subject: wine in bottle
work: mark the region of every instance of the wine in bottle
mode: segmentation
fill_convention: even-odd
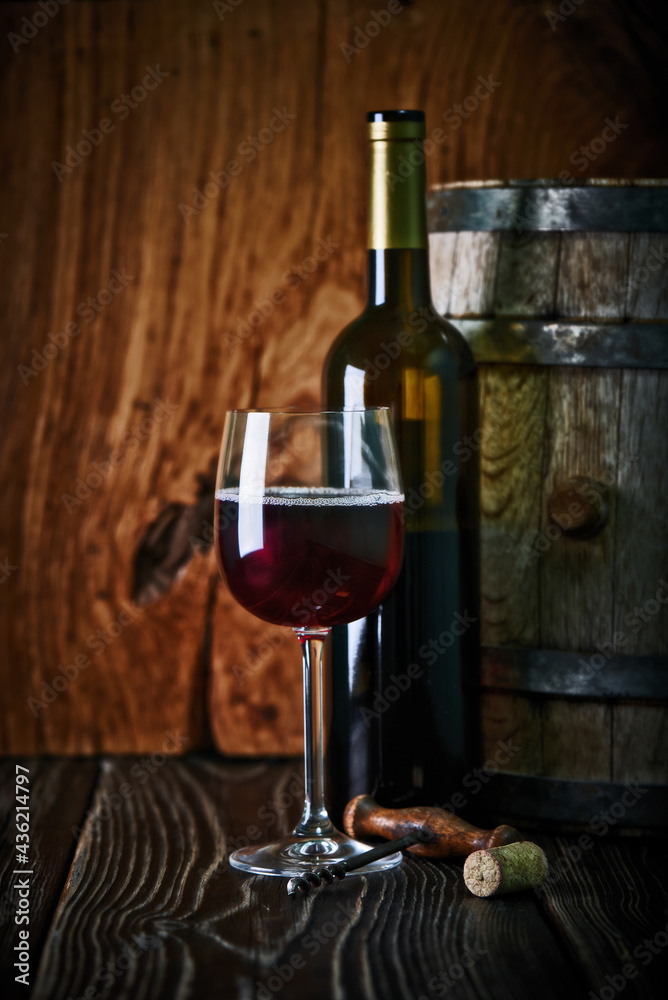
[[[475,728],[464,689],[467,681],[475,683],[479,657],[478,618],[478,460],[479,442],[477,373],[471,351],[459,332],[434,311],[430,294],[422,111],[372,111],[367,117],[371,153],[368,261],[368,301],[363,313],[339,334],[325,362],[323,392],[326,407],[390,406],[392,412],[404,482],[405,552],[400,578],[388,598],[367,618],[333,629],[331,655],[332,711],[328,755],[328,795],[332,817],[339,823],[344,805],[357,794],[369,793],[384,806],[449,803],[471,761]]]

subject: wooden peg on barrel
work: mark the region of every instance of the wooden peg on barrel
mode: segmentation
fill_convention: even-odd
[[[547,508],[550,520],[560,528],[563,534],[574,539],[588,539],[597,534],[605,525],[608,519],[610,506],[608,488],[603,484],[589,477],[575,476],[558,483],[548,499]]]
[[[392,841],[413,834],[420,842],[406,849],[413,854],[433,858],[464,857],[475,851],[498,847],[525,839],[516,829],[507,825],[501,825],[492,830],[481,830],[455,815],[435,807],[424,807],[389,809],[382,807],[369,795],[360,795],[349,802],[344,812],[344,828],[349,835],[362,838],[376,836]]]

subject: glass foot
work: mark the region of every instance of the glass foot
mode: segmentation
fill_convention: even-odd
[[[229,861],[232,867],[257,874],[290,877],[321,867],[333,865],[371,850],[369,846],[335,830],[327,837],[315,839],[290,834],[278,841],[258,847],[246,847],[235,850],[230,856]],[[398,865],[403,858],[400,851],[353,870],[350,874],[364,874],[386,870]]]

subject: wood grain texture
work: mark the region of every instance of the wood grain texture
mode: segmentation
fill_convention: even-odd
[[[615,544],[615,577],[614,630],[619,633],[620,648],[631,655],[653,652],[668,653],[668,585],[668,540],[665,511],[665,499],[668,488],[668,378],[665,372],[625,371],[622,378],[619,420],[619,450],[616,464],[618,504]]]
[[[549,397],[546,426],[547,460],[541,530],[548,545],[541,559],[541,639],[545,648],[591,651],[609,635],[614,589],[615,498],[612,494],[608,524],[591,540],[570,539],[550,523],[546,509],[546,500],[558,483],[575,475],[587,475],[604,486],[615,479],[618,438],[617,424],[613,416],[618,413],[621,373],[580,369],[573,371],[556,369],[550,372]],[[566,778],[611,779],[611,709],[610,705],[580,704],[553,699],[543,705],[544,743],[544,768],[546,774]]]
[[[481,638],[486,644],[535,645],[540,643],[540,620],[539,587],[540,553],[533,547],[539,526],[548,377],[546,371],[533,368],[504,366],[483,366],[480,377],[483,436],[481,451]],[[522,749],[503,764],[505,768],[523,773],[542,772],[541,720],[539,706],[533,707],[527,698],[500,692],[484,692],[481,709],[483,741],[482,760],[494,760],[499,740],[511,740]]]
[[[436,311],[444,315],[448,312],[454,265],[457,239],[459,234],[454,232],[445,233],[429,233],[429,254],[432,301]]]
[[[609,837],[602,839],[609,827],[605,820],[599,820],[583,838],[535,838],[547,853],[550,875],[541,895],[546,911],[571,955],[585,972],[588,986],[599,996],[604,986],[611,987],[609,977],[615,977],[625,996],[641,998],[663,995],[668,969],[668,952],[657,944],[665,939],[667,914],[666,877],[668,873],[668,858],[664,848],[653,852],[640,848],[631,852],[623,841],[615,842]]]
[[[221,585],[215,607],[211,652],[212,661],[219,664],[219,670],[209,678],[209,713],[210,723],[218,749],[233,755],[279,754],[292,756],[303,749],[303,714],[301,706],[301,648],[292,630],[269,625],[239,607],[226,589]]]
[[[580,703],[556,698],[543,701],[541,707],[542,727],[543,765],[542,774],[549,777],[567,778],[573,780],[611,779],[611,737],[612,709],[610,705],[591,702]]]
[[[91,986],[105,995],[129,994],[150,1000],[218,996],[223,982],[228,995],[246,998],[265,995],[259,989],[299,1000],[315,996],[375,1000],[438,995],[448,982],[464,1000],[554,997],[582,989],[583,979],[542,916],[540,903],[530,894],[489,904],[470,895],[463,885],[461,864],[406,858],[398,869],[372,877],[355,876],[303,898],[287,897],[285,880],[248,877],[227,867],[226,852],[244,832],[258,839],[282,832],[299,811],[291,766],[227,765],[205,759],[168,762],[143,783],[132,780],[133,761],[104,762],[96,797],[42,955],[33,995],[38,1000],[81,996]],[[135,788],[106,819],[97,816],[106,795],[116,794],[124,782]],[[297,967],[291,977],[279,975],[295,958]],[[280,816],[269,829],[263,815]]]
[[[483,433],[481,449],[481,525],[482,547],[481,624],[483,642],[528,645],[538,645],[540,634],[538,575],[540,562],[532,546],[539,526],[545,417],[547,401],[547,372],[538,368],[503,366],[484,366],[480,372]]]
[[[668,317],[668,280],[666,267],[668,263],[668,234],[634,233],[631,237],[629,251],[627,293],[626,298],[626,314],[631,321],[662,321]]]
[[[665,498],[668,487],[668,372],[624,371],[622,380],[619,425],[619,452],[617,466],[617,524],[615,542],[615,594],[610,641],[621,651],[629,654],[668,653],[668,532],[665,513]],[[664,704],[653,709],[629,704],[613,707],[613,776],[625,780],[640,777],[645,781],[666,782],[668,767],[668,712]]]
[[[612,770],[614,780],[646,783],[665,784],[668,758],[668,711],[665,704],[635,703],[621,703],[613,705],[613,719]]]
[[[79,828],[93,793],[98,774],[97,762],[90,760],[71,761],[18,758],[0,762],[0,929],[0,968],[4,998],[26,996],[26,985],[15,981],[16,972],[13,968],[19,928],[14,922],[18,901],[16,883],[22,877],[11,874],[22,865],[17,865],[15,813],[15,776],[17,763],[29,769],[30,839],[26,869],[32,871],[29,880],[29,925],[21,924],[22,929],[28,929],[32,960],[33,982],[36,961],[44,942],[76,849]]]
[[[263,941],[261,908],[245,927],[239,915],[248,910],[248,881],[229,873],[225,860],[230,833],[242,838],[249,824],[260,824],[258,810],[271,807],[274,820],[270,835],[286,832],[285,809],[277,804],[290,770],[257,765],[227,769],[203,761],[189,766],[170,761],[148,775],[139,762],[118,760],[105,763],[62,899],[46,943],[33,996],[80,996],[88,985],[117,994],[125,988],[135,995],[160,997],[202,995],[218,987],[215,965],[221,950],[226,953],[225,973],[234,981],[237,975],[253,973],[243,958],[256,947],[247,940],[249,931]],[[299,804],[294,794],[288,800],[294,810]],[[212,909],[205,904],[211,895],[217,900]],[[267,823],[257,831],[266,837]],[[108,801],[117,803],[115,808],[104,808]],[[73,910],[65,905],[66,899],[75,903]],[[118,794],[123,786],[132,793]],[[125,851],[129,868],[122,861]]]
[[[495,299],[495,314],[500,316],[527,317],[537,318],[554,315],[555,309],[555,297],[562,233],[539,233],[517,234],[503,233],[496,276]]]
[[[539,699],[498,691],[483,691],[480,699],[481,759],[484,763],[491,762],[490,772],[495,764],[500,770],[524,774],[542,774],[544,769],[543,760],[543,736],[542,707]],[[498,752],[501,746],[506,747],[509,741],[513,749],[512,755]]]
[[[337,331],[362,305],[366,182],[363,115],[372,106],[418,106],[426,109],[429,134],[487,78],[501,85],[455,128],[451,123],[427,160],[429,184],[486,177],[557,176],[578,148],[600,134],[606,115],[632,123],[588,168],[587,175],[651,176],[661,171],[668,149],[665,106],[652,98],[663,62],[656,43],[662,15],[646,0],[630,9],[615,0],[581,7],[553,32],[542,5],[522,0],[412,4],[347,59],[341,45],[354,43],[370,18],[368,4],[344,0],[241,3],[219,18],[211,2],[68,3],[17,52],[7,43],[2,79],[4,118],[0,223],[3,266],[0,313],[6,320],[0,379],[3,412],[0,558],[14,568],[0,590],[0,617],[4,640],[1,751],[150,751],[170,726],[188,733],[193,746],[210,744],[208,712],[217,742],[238,753],[296,750],[298,725],[287,720],[287,706],[300,704],[298,656],[281,651],[248,681],[254,691],[229,711],[234,665],[253,653],[247,618],[211,582],[216,573],[212,556],[196,555],[172,590],[138,615],[58,697],[35,715],[27,704],[103,631],[113,629],[132,590],[134,558],[149,526],[171,504],[192,505],[219,444],[223,413],[228,407],[316,401],[322,360]],[[51,166],[106,117],[115,127],[59,181]],[[16,367],[29,365],[71,321],[82,329],[25,384]],[[294,288],[286,274],[310,259],[317,238],[341,244]],[[169,76],[122,111],[117,102],[157,66]],[[0,11],[2,38],[20,31],[26,5],[7,2]],[[254,327],[255,310],[275,289],[286,293],[282,303]],[[243,143],[269,129],[277,109],[297,116],[253,147]],[[210,177],[236,158],[243,168],[218,192]],[[105,302],[90,324],[76,311],[101,292]],[[84,484],[115,453],[119,460],[93,488]],[[133,275],[109,302],[110,273]],[[144,431],[157,402],[177,408]],[[262,713],[265,670],[277,678]],[[62,495],[85,495],[69,512]]]
[[[496,419],[489,419],[481,469],[481,604],[483,641],[493,644],[539,645],[541,632],[539,535],[549,375],[540,369],[483,366],[483,413],[488,399]],[[554,312],[561,234],[502,234],[497,245],[496,270],[488,291],[494,294],[493,309],[498,315],[537,316]],[[538,699],[500,691],[486,691],[481,694],[481,725],[483,761],[496,761],[500,741],[508,740],[520,750],[507,759],[502,754],[501,770],[541,775],[545,771],[542,707]]]
[[[448,304],[446,315],[456,317],[486,316],[493,313],[494,303],[494,277],[497,271],[501,235],[497,233],[475,232],[457,232]]]
[[[546,500],[559,483],[573,476],[589,476],[603,487],[615,480],[618,449],[618,429],[614,416],[618,413],[621,381],[621,373],[579,368],[571,371],[563,368],[550,370],[548,402],[546,416],[546,465],[541,513],[541,530],[547,544],[540,560],[542,610],[541,637],[546,648],[584,650],[590,649],[609,632],[614,589],[615,497],[611,496],[608,522],[599,534],[590,539],[570,539],[548,520]]]
[[[599,321],[618,320],[623,314],[624,292],[627,282],[627,264],[630,235],[623,233],[562,233],[556,299],[557,316],[569,319],[580,318]]]

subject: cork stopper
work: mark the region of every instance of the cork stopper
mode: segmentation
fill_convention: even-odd
[[[528,842],[520,842],[489,849],[477,851],[469,855],[464,864],[464,880],[467,887],[473,894],[482,897],[503,895],[537,887],[545,881],[548,873],[548,864],[544,852],[538,845]]]

